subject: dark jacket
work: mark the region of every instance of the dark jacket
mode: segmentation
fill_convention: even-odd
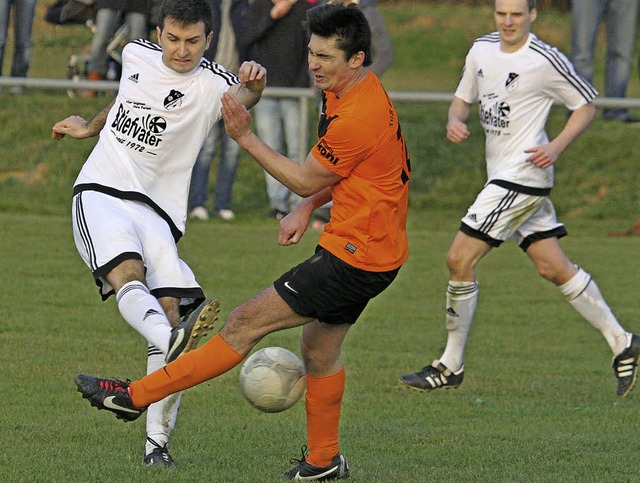
[[[222,24],[222,0],[208,0],[213,14],[213,37],[209,47],[204,53],[204,57],[209,60],[214,61],[217,50]],[[229,15],[234,33],[237,40],[246,26],[249,8],[249,0],[231,0]],[[248,59],[247,53],[245,49],[240,47],[236,39],[236,47],[238,51],[239,61],[240,63]]]
[[[95,4],[97,9],[106,8],[125,11],[130,11],[143,13],[148,14],[149,8],[149,4],[148,0],[96,0]]]
[[[274,21],[269,14],[273,4],[271,0],[255,0],[250,7],[246,27],[236,39],[240,48],[250,49],[250,59],[255,60],[267,69],[268,85],[276,87],[309,87],[310,83],[307,60],[308,47],[308,39],[302,24],[306,17],[306,11],[314,5],[304,0],[298,0],[292,7],[288,14]]]

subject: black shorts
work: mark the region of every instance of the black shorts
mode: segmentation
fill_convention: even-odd
[[[302,316],[311,317],[328,324],[355,323],[369,301],[387,288],[396,277],[400,268],[385,272],[371,272],[355,268],[333,255],[322,247],[318,246],[314,255],[284,274],[274,282],[275,289],[294,312]]]

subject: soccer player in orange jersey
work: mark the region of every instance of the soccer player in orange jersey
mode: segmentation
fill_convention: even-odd
[[[80,374],[75,380],[79,390],[96,407],[113,411],[121,419],[134,420],[154,401],[218,376],[239,364],[263,337],[277,330],[303,326],[301,348],[307,375],[306,399],[308,452],[292,469],[280,476],[291,479],[338,479],[348,477],[349,467],[339,449],[338,428],[346,372],[340,355],[343,340],[369,301],[389,286],[408,257],[406,226],[410,165],[404,138],[394,106],[377,77],[369,71],[371,34],[365,16],[356,8],[336,4],[318,6],[308,11],[306,26],[309,33],[308,61],[315,85],[323,91],[323,106],[318,128],[318,139],[302,166],[272,150],[251,131],[249,111],[230,95],[223,96],[223,116],[227,132],[270,174],[305,199],[281,222],[278,243],[285,246],[297,243],[306,231],[312,211],[333,199],[331,219],[322,232],[317,249],[312,256],[281,276],[268,288],[233,310],[221,331],[200,348],[183,355],[163,369],[131,383]]]

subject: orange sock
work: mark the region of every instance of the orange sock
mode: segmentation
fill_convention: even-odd
[[[332,459],[339,453],[338,434],[341,404],[345,386],[345,372],[344,368],[335,374],[323,377],[306,376],[307,389],[306,396],[307,432],[309,454],[306,460],[316,466],[325,466],[330,464]]]
[[[137,381],[132,382],[129,387],[132,401],[136,407],[144,407],[167,396],[221,375],[239,364],[245,358],[224,341],[224,339],[217,333],[213,338],[197,349],[184,354],[166,366],[148,375]]]

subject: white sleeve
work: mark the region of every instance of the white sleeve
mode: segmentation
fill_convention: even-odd
[[[475,65],[473,58],[473,45],[467,54],[461,78],[454,94],[457,97],[469,104],[474,104],[478,98],[478,89]]]
[[[555,48],[551,48],[546,53],[547,61],[543,77],[545,83],[543,90],[547,95],[562,103],[570,110],[574,110],[579,108],[592,101],[598,94],[597,90],[587,81],[578,74],[573,65],[564,54]]]

